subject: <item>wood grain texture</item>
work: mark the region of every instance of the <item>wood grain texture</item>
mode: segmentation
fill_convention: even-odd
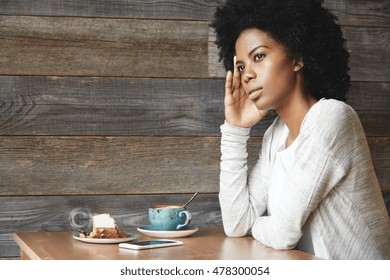
[[[382,191],[386,192],[390,192],[390,153],[389,138],[379,138],[373,137],[375,138],[368,138],[368,141],[370,149],[372,159],[376,174]],[[390,214],[390,209],[388,206],[388,208]]]
[[[154,79],[98,78],[76,77],[34,77],[2,76],[0,80],[1,93],[0,98],[0,134],[5,135],[215,135],[219,134],[219,127],[223,122],[223,80]]]
[[[0,74],[27,75],[60,75],[83,76],[122,76],[145,77],[208,77],[207,44],[208,37],[207,22],[152,20],[93,18],[58,17],[11,16],[0,16]]]
[[[353,80],[364,81],[389,81],[390,79],[390,32],[390,28],[359,28],[345,27],[343,30],[344,35],[347,40],[347,48],[351,51],[349,64],[351,77]],[[366,69],[366,64],[370,65]]]
[[[0,137],[0,195],[72,195],[99,194],[103,195],[120,194],[187,193],[191,192],[212,193],[219,192],[220,137],[32,137]],[[390,191],[389,168],[390,151],[387,138],[376,138],[368,138],[375,168],[383,191]],[[248,146],[248,151],[250,155],[248,162],[250,168],[257,159],[261,145],[261,137],[252,137]]]
[[[369,111],[373,112],[382,111],[390,111],[390,82],[384,83],[378,83],[356,82],[352,82],[349,91],[347,95],[347,99],[346,103],[353,107],[357,111]]]
[[[77,76],[160,77],[181,78],[190,78],[225,77],[225,72],[221,70],[220,61],[214,56],[217,52],[216,46],[211,41],[209,22],[122,19],[94,18],[15,16],[0,16],[0,74],[7,75],[54,75]],[[343,30],[348,41],[348,47],[351,51],[351,76],[353,81],[380,81],[385,82],[390,80],[390,71],[385,71],[390,63],[390,58],[387,54],[390,37],[390,28],[359,28],[346,26]]]
[[[213,193],[218,191],[219,183],[220,139],[211,137],[63,137],[1,137],[0,142],[0,195],[73,195],[96,194],[142,194],[165,193],[183,193],[194,192]]]
[[[0,257],[15,256],[19,254],[16,244],[12,238],[13,232],[28,231],[60,231],[67,230],[90,229],[92,225],[90,218],[94,215],[104,213],[110,213],[117,222],[120,228],[126,229],[148,224],[148,206],[156,204],[182,204],[190,198],[192,193],[178,195],[154,195],[144,196],[132,195],[88,196],[26,196],[0,197],[0,213],[4,213],[0,225]],[[187,208],[193,215],[193,225],[202,226],[222,226],[221,216],[217,194],[200,194]]]
[[[324,6],[330,9],[331,12],[338,17],[340,24],[345,25],[362,26],[385,27],[390,27],[390,2],[387,0],[369,0],[371,1],[363,0],[324,0]]]
[[[65,77],[34,77],[0,76],[0,135],[96,135],[113,136],[117,135],[190,136],[220,136],[219,126],[224,122],[223,102],[224,79],[152,79]],[[347,101],[358,113],[368,136],[390,136],[388,125],[390,102],[390,83],[353,83]],[[271,112],[265,119],[252,129],[252,135],[261,137],[274,119],[275,114]]]
[[[166,19],[201,20],[210,20],[213,16],[216,6],[225,2],[225,0],[190,0],[147,0],[96,0],[92,1],[82,0],[70,0],[66,1],[48,0],[40,0],[32,1],[26,0],[10,1],[0,0],[0,14],[37,15],[62,16],[97,17],[145,18]]]
[[[298,250],[275,250],[262,244],[249,235],[241,238],[228,238],[221,227],[200,227],[198,231],[189,237],[179,238],[177,240],[182,241],[184,246],[165,248],[162,250],[143,250],[135,252],[130,250],[125,250],[119,249],[117,244],[94,245],[74,240],[73,236],[74,232],[69,231],[53,232],[19,232],[14,235],[14,239],[25,253],[20,257],[28,256],[27,259],[38,260],[144,260],[239,260],[310,260],[318,258]],[[142,240],[148,240],[153,239],[153,237],[141,236]],[[40,275],[40,271],[36,271],[36,275]],[[131,265],[135,263],[130,261]]]
[[[146,1],[142,0],[96,0],[92,1],[82,0],[56,1],[58,0],[35,0],[37,1],[26,0],[10,1],[0,0],[0,14],[34,15],[63,16],[98,17],[146,18],[167,19],[204,20],[212,20],[216,7],[225,2],[225,0],[214,0],[210,1],[202,0],[173,0],[175,1],[150,0]],[[344,25],[367,26],[390,26],[390,10],[389,1],[377,0],[324,0],[324,6],[328,8],[339,18],[339,22]]]
[[[0,97],[0,135],[204,135],[220,135],[219,126],[224,122],[223,101],[224,80],[217,80],[157,79],[91,78],[56,77],[8,77],[2,76],[0,80],[2,93]],[[271,124],[273,117],[271,116],[258,125],[257,133],[264,133],[265,129]]]
[[[388,211],[389,217],[390,219],[390,191],[386,191],[388,192],[384,192],[382,193],[386,207]]]

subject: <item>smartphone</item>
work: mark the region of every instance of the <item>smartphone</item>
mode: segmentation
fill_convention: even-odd
[[[178,246],[183,245],[183,242],[175,240],[165,240],[161,239],[159,240],[155,240],[139,241],[128,243],[120,243],[119,246],[121,248],[137,250],[148,249],[159,248],[163,247]]]

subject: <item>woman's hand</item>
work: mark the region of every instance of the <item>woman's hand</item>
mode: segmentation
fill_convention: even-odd
[[[241,76],[239,71],[234,68],[234,74],[230,71],[227,72],[225,88],[225,96],[224,100],[225,114],[225,118],[228,123],[235,126],[244,127],[249,128],[253,126],[263,118],[267,113],[267,111],[259,110],[255,105],[253,101],[249,99],[241,83]]]

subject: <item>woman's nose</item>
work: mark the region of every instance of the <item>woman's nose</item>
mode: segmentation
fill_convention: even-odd
[[[248,83],[251,79],[255,79],[257,76],[255,72],[252,68],[248,67],[245,70],[243,78],[244,78],[244,82]]]

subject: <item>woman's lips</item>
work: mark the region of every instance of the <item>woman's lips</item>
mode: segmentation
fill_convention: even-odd
[[[249,99],[253,100],[257,99],[260,95],[262,90],[262,88],[258,88],[260,89],[255,89],[249,92],[248,97]]]

